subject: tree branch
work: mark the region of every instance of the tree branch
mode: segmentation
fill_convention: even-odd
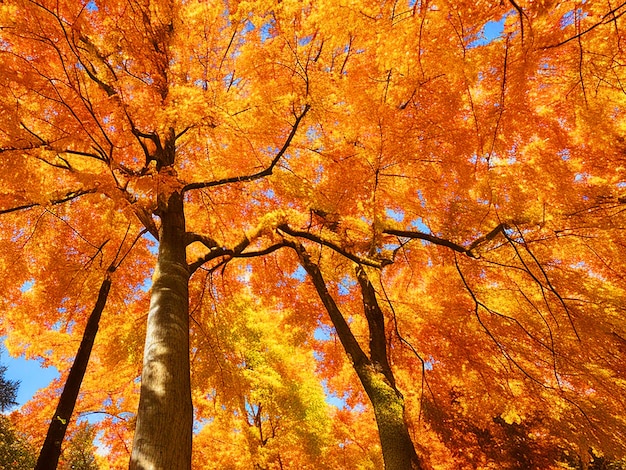
[[[64,203],[70,201],[83,195],[97,192],[97,189],[94,188],[90,189],[83,189],[75,191],[71,191],[67,193],[61,198],[49,201],[49,205],[56,205]],[[10,208],[4,209],[0,209],[0,215],[4,214],[28,209],[42,205],[42,203],[37,202],[33,202]]]
[[[559,47],[568,43],[573,40],[580,39],[584,35],[590,32],[599,26],[607,24],[614,21],[626,13],[626,9],[618,13],[618,11],[626,6],[626,2],[622,2],[620,5],[614,8],[608,12],[597,22],[589,27],[585,30],[578,33],[572,36],[567,39],[555,44],[543,47],[543,49],[549,49]]]
[[[424,240],[434,244],[447,247],[455,251],[476,259],[481,256],[473,251],[484,243],[493,240],[497,235],[501,233],[506,236],[505,231],[508,225],[504,223],[501,223],[489,232],[473,241],[467,248],[461,245],[446,239],[428,234],[423,232],[416,231],[398,230],[390,228],[383,229],[383,233],[393,235],[404,238]]]
[[[263,249],[244,253],[243,250],[250,244],[250,240],[244,239],[234,249],[230,249],[223,247],[216,246],[209,251],[205,256],[199,258],[188,266],[190,275],[192,274],[206,263],[222,256],[228,257],[211,268],[211,272],[218,267],[224,265],[233,259],[238,258],[249,258],[266,255],[286,246],[288,246],[283,242],[275,244]]]
[[[279,230],[294,237],[304,238],[332,249],[343,256],[358,264],[364,265],[380,269],[386,265],[391,264],[391,260],[385,259],[379,261],[366,258],[355,255],[345,250],[336,244],[320,236],[308,232],[291,229],[287,224],[281,224],[276,228]]]
[[[387,347],[387,340],[385,332],[385,325],[384,316],[377,299],[375,289],[370,281],[364,268],[360,264],[356,269],[357,280],[360,286],[363,300],[364,311],[368,324],[370,343],[370,354],[371,360],[382,372],[393,388],[398,392],[396,385],[394,376],[388,360]]]
[[[290,132],[282,147],[272,160],[269,166],[261,171],[252,174],[225,178],[218,180],[207,182],[202,182],[190,183],[183,188],[183,192],[191,190],[218,186],[233,183],[252,181],[258,179],[271,175],[275,166],[287,151],[299,127],[301,122],[310,109],[310,105],[307,104],[301,113],[297,116]]]
[[[328,291],[324,278],[318,266],[310,260],[310,256],[305,249],[300,243],[293,241],[286,241],[286,245],[292,248],[297,254],[302,265],[310,277],[315,287],[317,292],[329,315],[341,342],[346,352],[354,364],[363,366],[370,363],[370,361],[362,349],[352,332],[349,325],[344,318],[339,309],[335,301]]]

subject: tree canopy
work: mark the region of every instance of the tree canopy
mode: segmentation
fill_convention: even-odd
[[[99,309],[94,344],[73,415],[99,415],[95,428],[109,468],[153,469],[226,468],[379,468],[396,469],[509,468],[580,468],[591,461],[617,461],[625,455],[626,263],[625,248],[626,4],[608,0],[424,1],[3,0],[0,4],[0,228],[1,332],[10,351],[58,368],[63,375],[22,407],[15,420],[39,449],[93,312]]]

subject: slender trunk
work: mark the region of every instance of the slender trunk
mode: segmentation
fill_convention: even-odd
[[[404,418],[404,400],[402,396],[395,388],[391,386],[382,372],[381,373],[374,364],[354,364],[355,369],[372,405],[374,411],[380,439],[384,462],[386,470],[420,470],[424,468],[417,455]]]
[[[404,418],[404,399],[395,386],[395,381],[388,362],[384,329],[384,319],[375,297],[375,292],[363,269],[357,269],[357,275],[362,292],[365,311],[370,331],[370,352],[371,358],[367,356],[352,333],[350,328],[327,289],[321,272],[316,264],[311,261],[303,246],[293,242],[291,246],[296,250],[303,266],[311,278],[318,293],[329,314],[338,336],[372,404],[379,432],[384,463],[386,470],[424,470],[423,464],[417,455]]]
[[[357,370],[360,379],[373,405],[379,432],[385,465],[386,469],[421,469],[422,467],[409,434],[407,425],[404,419],[404,398],[397,388],[387,353],[387,340],[385,332],[384,315],[378,303],[375,290],[362,266],[358,266],[356,273],[362,294],[365,314],[368,324],[370,339],[370,352],[371,364],[359,365],[361,371]]]
[[[189,275],[185,251],[185,222],[183,208],[183,195],[174,191],[160,207],[161,226],[159,232],[159,248],[157,264],[153,280],[144,354],[140,398],[130,466],[130,470],[187,470],[191,469],[192,417],[189,354],[188,284]]]
[[[61,453],[61,446],[76,403],[79,392],[86,370],[99,326],[99,322],[107,300],[111,284],[110,273],[113,269],[111,267],[101,285],[96,303],[88,319],[79,348],[67,378],[55,412],[49,426],[47,434],[34,470],[56,470]]]

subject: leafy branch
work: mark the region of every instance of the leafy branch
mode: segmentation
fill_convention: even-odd
[[[304,118],[310,109],[310,105],[306,104],[300,114],[298,114],[289,134],[286,139],[283,145],[266,168],[258,172],[246,175],[229,177],[213,181],[191,183],[184,186],[183,191],[184,192],[196,189],[200,189],[219,186],[234,183],[253,181],[271,175],[275,167],[288,149],[297,132],[301,122]]]
[[[95,193],[98,189],[93,188],[89,189],[83,189],[74,191],[70,191],[60,198],[49,201],[47,204],[52,205],[58,205],[70,201],[86,194],[90,194]],[[4,209],[0,209],[0,215],[4,214],[28,209],[39,206],[45,205],[44,203],[36,202],[33,202],[25,204]]]
[[[579,39],[596,28],[600,26],[608,24],[615,21],[626,13],[626,2],[622,2],[622,3],[608,12],[598,21],[586,29],[556,44],[546,46],[542,49],[547,49],[556,48],[566,44],[573,40]]]
[[[312,234],[310,232],[292,229],[286,224],[282,224],[277,227],[278,230],[287,234],[293,237],[304,238],[329,248],[356,263],[376,268],[381,268],[391,263],[391,260],[386,259],[380,260],[375,260],[363,257],[350,253],[335,243],[321,236]]]
[[[383,229],[383,233],[397,236],[402,238],[417,239],[427,241],[431,243],[449,248],[455,251],[476,259],[481,257],[474,251],[481,245],[492,240],[501,233],[506,236],[505,230],[509,227],[507,223],[501,223],[485,235],[479,237],[475,240],[467,247],[461,245],[444,238],[438,237],[433,235],[418,231],[399,230],[391,228],[387,228]]]

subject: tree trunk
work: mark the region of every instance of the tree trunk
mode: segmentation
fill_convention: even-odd
[[[383,373],[372,363],[360,364],[355,363],[354,367],[367,395],[371,402],[374,411],[380,439],[384,462],[386,470],[420,470],[424,469],[417,455],[404,418],[404,400],[402,396],[395,388],[391,386]]]
[[[358,266],[356,272],[362,295],[365,315],[367,320],[370,338],[370,362],[363,364],[355,364],[355,368],[367,394],[371,401],[375,413],[386,470],[401,469],[422,470],[422,465],[417,455],[404,418],[404,398],[397,388],[387,353],[387,340],[385,330],[384,315],[378,303],[375,290],[362,266]]]
[[[61,446],[76,403],[79,392],[86,370],[99,326],[99,322],[107,300],[111,284],[110,274],[114,269],[110,267],[101,285],[96,303],[88,319],[81,342],[72,366],[70,370],[56,409],[49,426],[45,440],[36,463],[35,470],[56,470],[61,453]]]
[[[303,246],[297,243],[289,244],[296,250],[303,266],[311,278],[320,298],[327,310],[341,343],[352,362],[355,370],[373,407],[379,432],[384,463],[386,470],[424,470],[423,465],[415,450],[404,419],[404,399],[395,386],[395,381],[387,357],[383,315],[377,303],[374,290],[362,268],[357,269],[357,275],[362,292],[365,312],[370,330],[370,359],[362,349],[326,287],[322,274],[317,265],[311,261]]]
[[[192,422],[192,406],[190,380],[189,346],[188,291],[189,275],[185,251],[185,222],[183,208],[183,196],[177,191],[167,196],[167,200],[160,203],[159,214],[161,221],[158,258],[153,280],[144,354],[140,398],[130,466],[130,470],[189,470],[191,466]]]

